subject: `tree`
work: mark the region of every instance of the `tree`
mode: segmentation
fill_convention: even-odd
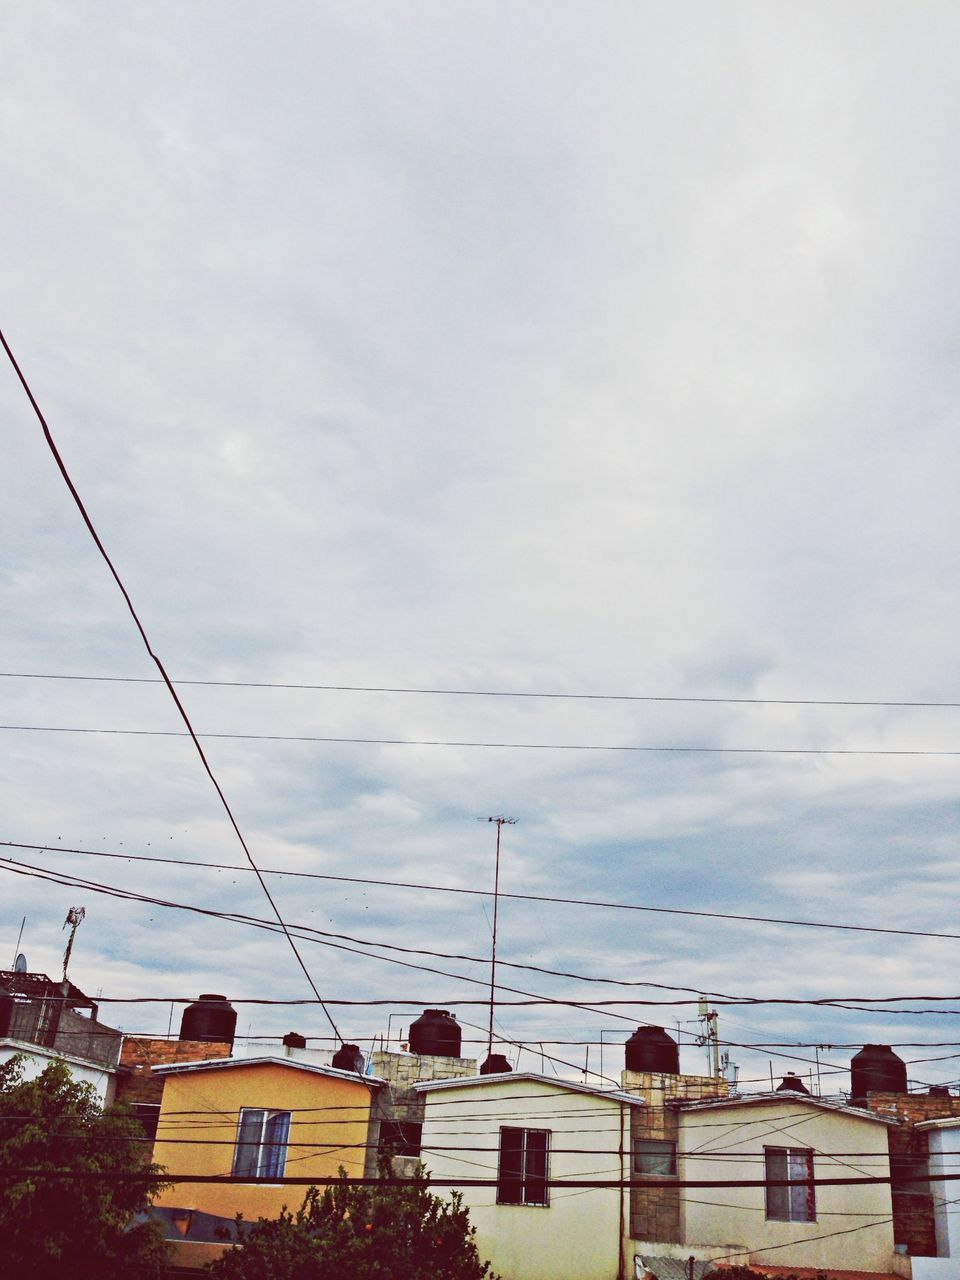
[[[489,1263],[480,1261],[467,1211],[455,1191],[448,1202],[430,1193],[423,1168],[401,1185],[350,1186],[342,1169],[340,1181],[321,1191],[311,1186],[301,1208],[294,1215],[284,1210],[277,1219],[260,1221],[245,1231],[238,1219],[236,1246],[209,1265],[211,1280],[486,1280],[492,1280]],[[389,1164],[383,1164],[380,1175],[389,1175]]]
[[[143,1134],[138,1122],[120,1110],[102,1110],[92,1086],[74,1081],[64,1063],[52,1062],[37,1079],[24,1079],[24,1059],[17,1056],[0,1066],[0,1242],[5,1274],[25,1276],[32,1280],[102,1280],[124,1274],[148,1280],[161,1276],[167,1252],[159,1228],[151,1222],[130,1225],[162,1184],[158,1168],[143,1161]]]

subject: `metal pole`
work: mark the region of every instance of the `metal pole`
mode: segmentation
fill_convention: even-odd
[[[514,824],[517,820],[501,816],[487,818],[487,822],[495,822],[496,828],[495,874],[492,931],[490,997],[487,1056],[492,1053],[494,1027],[496,952],[498,916],[501,830],[504,824]]]

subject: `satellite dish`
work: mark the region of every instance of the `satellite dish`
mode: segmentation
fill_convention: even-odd
[[[26,957],[23,953],[18,953],[15,960],[14,972],[19,973],[24,973],[28,972]]]

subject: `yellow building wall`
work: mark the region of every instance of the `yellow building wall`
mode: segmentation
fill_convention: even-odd
[[[890,1184],[816,1187],[816,1222],[781,1222],[767,1219],[764,1187],[690,1188],[683,1192],[684,1241],[693,1246],[717,1245],[717,1254],[727,1245],[746,1244],[751,1262],[774,1265],[889,1272],[895,1268]],[[683,1179],[763,1180],[765,1146],[813,1149],[815,1178],[877,1177],[889,1174],[887,1126],[845,1113],[819,1109],[787,1094],[784,1100],[762,1105],[709,1109],[681,1114],[678,1172]]]
[[[246,1064],[172,1075],[165,1080],[153,1159],[172,1175],[231,1175],[241,1108],[266,1108],[292,1112],[284,1175],[314,1178],[319,1185],[335,1179],[341,1166],[352,1176],[363,1176],[372,1089],[359,1081],[341,1080],[281,1064]],[[189,1208],[233,1219],[239,1211],[247,1220],[277,1216],[282,1207],[299,1208],[307,1186],[184,1183],[171,1186],[156,1198],[156,1204]]]

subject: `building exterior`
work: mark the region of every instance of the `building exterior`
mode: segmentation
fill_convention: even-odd
[[[481,1252],[505,1280],[557,1280],[574,1273],[578,1280],[616,1280],[628,1276],[699,1276],[721,1263],[909,1275],[909,1263],[894,1251],[890,1182],[830,1186],[830,1179],[889,1177],[888,1131],[893,1122],[861,1109],[790,1092],[722,1098],[723,1081],[668,1073],[633,1073],[638,1090],[602,1090],[528,1072],[426,1082],[413,1086],[425,1099],[421,1157],[434,1179],[456,1182],[459,1177]],[[754,1184],[702,1189],[687,1183],[713,1181]],[[489,1186],[470,1186],[472,1179],[489,1179]]]
[[[960,1280],[960,1181],[954,1181],[960,1171],[960,1115],[943,1118],[921,1121],[915,1126],[927,1142],[927,1168],[931,1181],[922,1188],[930,1197],[934,1211],[936,1256],[918,1257],[913,1260],[913,1280]]]
[[[101,1104],[108,1105],[113,1101],[122,1033],[99,1022],[97,1005],[69,981],[55,982],[45,974],[0,970],[0,1063],[18,1055],[24,1059],[27,1077],[39,1075],[50,1062],[63,1062],[78,1081],[92,1085]]]
[[[199,1267],[229,1247],[217,1238],[218,1228],[230,1229],[238,1213],[248,1220],[276,1217],[284,1206],[297,1207],[305,1189],[268,1182],[271,1177],[299,1176],[321,1185],[336,1179],[341,1168],[354,1177],[363,1175],[372,1099],[383,1083],[377,1079],[286,1056],[227,1058],[153,1066],[152,1074],[164,1080],[153,1158],[172,1176],[242,1176],[269,1180],[255,1184],[190,1182],[176,1183],[156,1197],[156,1210],[168,1226],[168,1237],[176,1246],[176,1265]]]

